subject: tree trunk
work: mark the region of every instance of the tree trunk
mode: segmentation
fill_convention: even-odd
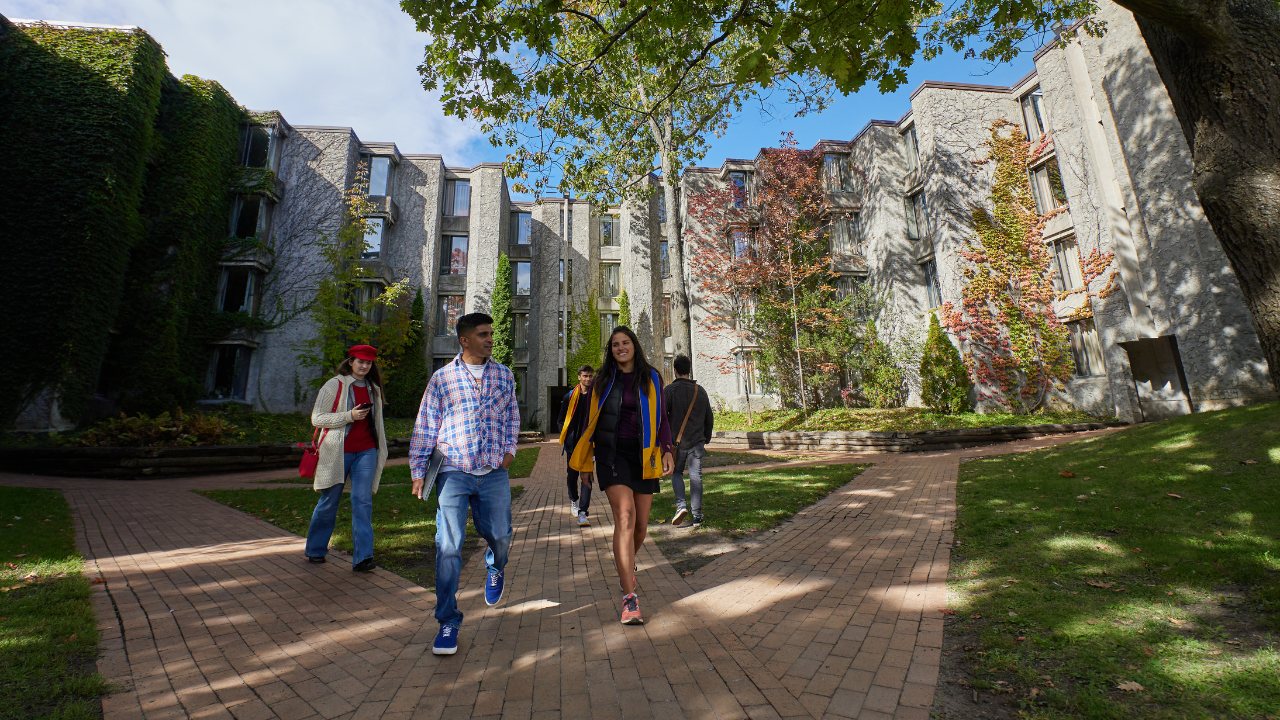
[[[680,212],[676,196],[676,188],[679,182],[679,175],[674,167],[675,150],[671,145],[671,117],[665,116],[664,123],[665,132],[660,132],[654,120],[650,121],[659,149],[663,196],[666,209],[665,234],[668,241],[668,254],[673,282],[671,328],[673,340],[673,356],[682,354],[691,355],[691,326],[688,297],[686,286],[679,218]]]
[[[1280,391],[1280,7],[1272,0],[1202,0],[1193,3],[1176,0],[1116,0],[1133,13],[1168,92],[1194,158],[1193,184],[1202,206],[1238,278],[1269,367],[1273,385]]]

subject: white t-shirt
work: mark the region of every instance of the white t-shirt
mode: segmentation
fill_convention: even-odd
[[[464,364],[477,381],[481,381],[484,371],[485,363],[475,365],[463,362]],[[486,465],[478,469],[470,472],[469,474],[480,476],[488,474],[496,468]],[[466,472],[455,466],[449,465],[445,465],[441,467],[441,472]]]

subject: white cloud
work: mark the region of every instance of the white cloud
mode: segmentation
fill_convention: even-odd
[[[191,74],[219,81],[240,104],[255,110],[279,109],[291,124],[351,126],[363,141],[396,142],[403,153],[440,153],[450,165],[467,165],[486,160],[501,160],[502,153],[482,140],[477,129],[454,118],[445,118],[438,97],[422,89],[416,68],[421,62],[426,38],[392,0],[2,0],[6,17],[141,26],[164,47],[173,74]]]

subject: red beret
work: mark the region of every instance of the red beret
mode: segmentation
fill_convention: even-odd
[[[349,357],[370,361],[376,361],[377,351],[374,347],[367,345],[359,345],[352,347],[349,351]]]

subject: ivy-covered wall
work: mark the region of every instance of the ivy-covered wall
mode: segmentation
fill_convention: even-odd
[[[0,300],[7,309],[4,324],[12,355],[25,360],[0,391],[0,425],[9,425],[33,399],[51,392],[62,419],[80,420],[100,378],[127,409],[158,410],[195,401],[208,363],[208,341],[228,331],[235,320],[215,317],[214,305],[220,271],[218,259],[227,235],[229,188],[244,113],[218,84],[189,76],[179,81],[167,72],[161,47],[142,30],[79,29],[41,25],[16,26],[0,16],[0,164],[0,193],[6,200],[0,204]]]

